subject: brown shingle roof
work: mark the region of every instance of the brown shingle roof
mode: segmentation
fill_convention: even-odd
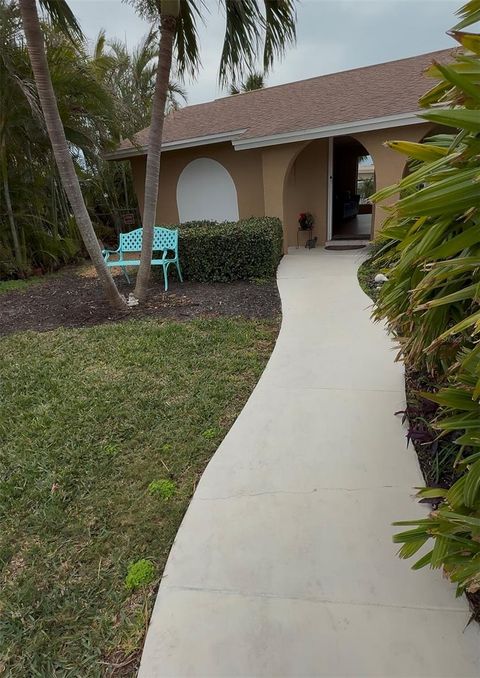
[[[448,61],[454,50],[442,50],[413,57],[317,77],[218,99],[211,102],[186,107],[169,115],[165,121],[163,142],[168,143],[241,130],[246,130],[237,137],[243,140],[334,125],[416,112],[418,108],[418,99],[434,85],[423,73],[433,60]],[[148,140],[148,127],[136,135],[135,144],[145,148]],[[118,150],[134,148],[129,141],[125,141]]]

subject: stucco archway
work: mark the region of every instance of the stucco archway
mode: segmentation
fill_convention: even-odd
[[[191,161],[182,171],[178,179],[176,194],[179,219],[181,223],[186,222],[206,219],[216,221],[237,221],[239,217],[237,191],[233,180],[229,173],[222,164],[210,158],[203,157]]]
[[[297,244],[298,218],[300,212],[310,212],[314,218],[313,237],[317,236],[319,244],[323,244],[326,238],[327,218],[328,164],[328,139],[316,139],[304,145],[292,158],[285,173],[283,189],[283,209],[284,231],[287,246],[293,246]],[[303,246],[307,235],[300,234],[299,244]]]

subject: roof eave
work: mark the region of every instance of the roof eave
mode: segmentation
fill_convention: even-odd
[[[351,134],[410,125],[426,123],[421,117],[422,112],[416,111],[345,123],[341,123],[315,128],[282,133],[278,134],[242,139],[247,129],[237,130],[199,137],[195,137],[166,143],[162,145],[162,151],[177,150],[231,141],[235,149],[239,151],[310,140]],[[105,154],[106,160],[121,160],[146,155],[148,146],[138,146],[126,149],[122,149]]]
[[[178,150],[200,146],[233,141],[241,137],[248,129],[236,130],[209,135],[168,142],[162,144],[162,152],[173,150]],[[110,160],[120,160],[127,159],[134,157],[146,155],[148,151],[148,147],[144,145],[142,146],[137,146],[125,149],[121,149],[105,154],[105,159]]]
[[[346,123],[341,123],[315,128],[259,137],[233,140],[233,145],[236,150],[245,150],[288,143],[352,134],[362,132],[416,124],[427,123],[421,119],[421,111],[391,115]]]

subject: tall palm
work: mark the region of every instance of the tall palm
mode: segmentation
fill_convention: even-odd
[[[250,73],[246,79],[238,86],[236,84],[232,84],[229,89],[230,95],[235,95],[240,93],[244,93],[261,89],[265,88],[265,77],[263,73],[255,71]]]
[[[195,74],[199,65],[199,54],[196,25],[206,7],[203,0],[130,0],[143,15],[155,21],[160,20],[160,36],[158,65],[149,136],[146,168],[143,225],[143,236],[141,260],[134,294],[142,301],[147,295],[151,266],[153,235],[158,193],[164,114],[173,53],[175,55],[180,76],[186,73]],[[269,71],[276,57],[280,57],[288,45],[296,40],[296,19],[295,0],[216,0],[225,13],[225,32],[219,71],[219,82],[223,87],[229,82],[235,82],[246,72],[254,72],[261,47],[263,52],[263,69],[265,73]]]
[[[45,51],[44,41],[35,0],[19,0],[21,15],[32,68],[49,137],[51,141],[60,177],[71,206],[78,228],[108,300],[116,309],[127,309],[125,300],[120,294],[106,265],[85,204],[59,112]],[[40,0],[40,4],[54,22],[62,27],[72,36],[81,34],[79,26],[65,0]]]

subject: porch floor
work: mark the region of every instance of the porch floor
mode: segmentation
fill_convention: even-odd
[[[282,261],[277,274],[283,307],[283,321],[276,347],[257,387],[205,471],[179,531],[169,557],[148,632],[139,677],[342,677],[437,678],[472,677],[480,675],[479,629],[474,623],[465,628],[470,616],[466,604],[436,570],[411,571],[409,563],[398,559],[392,539],[394,520],[426,516],[427,509],[413,499],[413,487],[423,484],[414,451],[406,446],[401,419],[393,413],[404,408],[403,369],[394,359],[396,352],[381,325],[370,322],[370,302],[358,285],[356,274],[362,255],[357,252],[330,252],[292,248]]]
[[[372,214],[359,214],[352,218],[341,222],[334,223],[332,229],[332,240],[343,239],[365,239],[369,240],[371,236]]]

